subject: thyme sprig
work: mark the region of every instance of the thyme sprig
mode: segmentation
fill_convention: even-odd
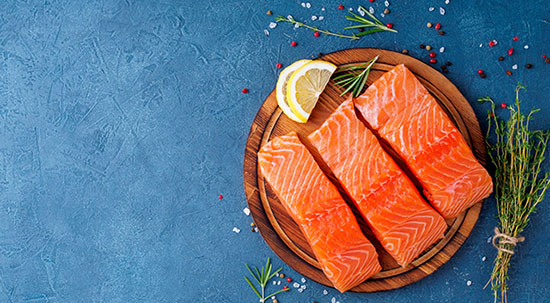
[[[302,22],[296,20],[291,16],[286,17],[282,16],[277,16],[275,20],[277,22],[287,22],[291,24],[296,24],[300,27],[304,27],[324,34],[348,39],[353,40],[359,39],[358,35],[354,34],[350,36],[351,35],[346,35],[339,33],[334,33],[327,30],[324,30],[317,27],[308,25]]]
[[[357,38],[365,35],[374,33],[382,31],[388,31],[397,33],[397,30],[388,27],[384,24],[371,13],[361,5],[358,9],[365,13],[371,20],[360,16],[350,11],[353,16],[346,16],[346,19],[352,21],[360,23],[357,25],[346,27],[344,29],[368,28],[372,28],[356,34]]]
[[[376,57],[358,66],[351,66],[338,69],[335,73],[336,76],[332,79],[335,81],[335,84],[346,89],[339,95],[342,96],[351,91],[353,97],[358,97],[362,92],[365,86],[366,81],[370,72],[371,68],[377,60],[379,56]]]
[[[287,291],[289,289],[282,289],[271,294],[266,296],[265,294],[265,290],[269,280],[273,278],[276,274],[282,270],[282,267],[272,273],[272,265],[269,257],[264,268],[263,266],[260,270],[256,267],[254,267],[255,271],[254,273],[247,264],[244,264],[254,279],[260,286],[260,291],[257,289],[247,276],[244,276],[245,279],[256,294],[259,298],[262,303],[266,301],[269,298],[280,293]]]
[[[515,103],[507,107],[510,112],[510,118],[507,122],[499,119],[495,112],[495,102],[489,97],[479,98],[478,102],[491,102],[491,109],[488,114],[489,128],[487,135],[487,144],[490,159],[495,168],[495,195],[497,206],[500,232],[514,238],[518,238],[528,224],[530,214],[536,211],[536,206],[542,201],[550,185],[550,173],[541,173],[541,166],[545,158],[545,153],[550,135],[549,131],[529,130],[529,124],[538,109],[532,110],[526,115],[520,110],[519,91],[525,88],[519,84],[516,88],[516,96]],[[508,271],[513,254],[499,249],[490,279],[486,286],[490,283],[494,294],[495,302],[507,302],[508,278]],[[514,245],[507,242],[496,244],[500,248],[514,252]],[[489,144],[489,136],[493,130],[496,140],[494,144]]]

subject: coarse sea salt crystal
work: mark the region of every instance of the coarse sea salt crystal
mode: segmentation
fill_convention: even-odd
[[[386,7],[389,7],[390,4],[389,1],[385,1],[384,4]]]
[[[300,288],[305,290],[307,287],[306,285],[302,285]]]
[[[277,281],[273,281],[273,283],[271,284],[276,285]]]
[[[486,257],[484,255],[481,260],[484,262],[486,261]]]
[[[512,67],[513,70],[517,70],[518,66],[517,64],[514,64]]]
[[[434,11],[434,7],[429,7],[429,9],[427,9],[431,12]]]
[[[491,243],[492,237],[490,237],[487,239],[487,243]]]
[[[350,6],[349,11],[353,11],[353,7],[352,9]]]
[[[480,44],[479,46],[480,48],[483,47],[483,44]]]
[[[277,285],[281,285],[281,281],[277,281]]]
[[[374,14],[375,11],[373,7],[371,7],[373,6],[369,7],[369,12],[372,14]]]
[[[336,299],[337,298],[333,297],[332,296],[331,303],[336,303]]]
[[[439,11],[441,15],[445,15],[446,12],[444,8],[442,7],[440,7]]]
[[[294,282],[293,285],[294,288],[299,288],[300,286],[300,284],[296,282]]]
[[[383,13],[380,14],[381,17],[385,17],[385,14]]]
[[[450,0],[445,0],[445,4],[447,4],[447,6],[450,2]]]
[[[250,211],[248,207],[245,207],[243,210],[244,214],[248,216],[250,215]]]
[[[292,20],[294,20],[292,15],[287,15],[287,19]]]
[[[270,33],[269,32],[267,29],[264,29],[264,34],[267,36],[269,36]]]
[[[295,23],[294,26],[294,28],[298,28],[301,26],[297,23]]]
[[[258,227],[255,227],[254,230],[255,232],[259,232],[259,231]]]
[[[304,283],[306,282],[306,279],[305,278],[301,278],[301,282]]]
[[[318,20],[320,21],[324,20],[324,16],[319,16]]]
[[[301,288],[300,288],[296,290],[300,293],[301,293],[305,290]]]
[[[308,2],[307,4],[306,2],[306,7],[309,8],[311,8],[311,4]]]
[[[445,47],[441,47],[439,50],[440,53],[443,53],[445,51]]]
[[[530,46],[526,45],[525,44],[524,49],[529,49],[529,47]]]
[[[302,7],[306,7],[306,3],[302,2],[301,5]]]
[[[314,15],[312,16],[311,17],[312,22],[313,21],[317,20],[318,17]]]
[[[279,273],[274,274],[277,276],[275,277],[279,277]]]
[[[321,10],[321,11],[325,11],[325,10],[324,6]]]
[[[467,286],[471,286],[472,283],[469,279],[466,283]]]
[[[233,228],[233,232],[238,233],[240,233],[241,230],[239,228],[235,227]]]
[[[365,12],[360,6],[357,10],[361,16],[365,16],[366,13]]]
[[[328,295],[328,291],[327,290],[323,290],[323,295],[326,295],[324,296]]]
[[[276,296],[272,296],[271,299],[274,300],[276,299]]]

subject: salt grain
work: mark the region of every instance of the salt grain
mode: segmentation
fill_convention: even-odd
[[[480,48],[483,47],[483,44],[480,44],[479,46]]]
[[[357,10],[361,16],[365,16],[365,12],[360,6]]]
[[[290,20],[294,20],[292,15],[288,15],[287,18],[288,19]]]
[[[445,15],[446,12],[444,8],[440,7],[439,11],[441,15]]]
[[[450,0],[445,0],[445,4],[447,4],[447,6],[450,2]]]
[[[272,296],[271,299],[274,300],[276,299],[276,296]]]
[[[276,285],[277,281],[273,281],[273,285]]]
[[[279,273],[274,274],[277,276],[275,277],[279,277]]]
[[[373,7],[371,7],[373,6],[369,7],[369,12],[372,14],[374,14],[375,11]]]
[[[518,66],[517,64],[514,64],[512,67],[513,70],[517,70]]]
[[[466,283],[467,286],[471,286],[472,283],[469,279]]]
[[[380,14],[381,17],[385,17],[385,14],[383,13]]]
[[[525,44],[524,49],[529,49],[529,47],[530,46],[526,45]]]
[[[353,8],[349,8],[349,11],[353,11]]]
[[[306,3],[306,6],[308,9],[311,8],[311,4],[309,3],[310,2]]]
[[[301,282],[304,283],[306,282],[306,279],[305,278],[301,278]]]
[[[250,215],[250,211],[248,207],[245,207],[243,210],[243,211],[245,214],[245,215],[249,216]]]
[[[430,7],[428,10],[431,12],[434,11],[434,7]]]
[[[300,288],[305,290],[307,287],[306,285],[302,285]]]
[[[301,5],[302,7],[306,7],[306,3],[302,2]]]
[[[331,303],[336,303],[336,299],[337,298],[333,297],[332,296]]]
[[[323,295],[328,295],[328,291],[327,290],[323,290]]]
[[[484,255],[484,258],[483,256],[481,260],[484,262],[486,261],[486,257]]]
[[[314,21],[318,19],[318,17],[314,15],[312,17],[311,15],[311,20]]]
[[[305,290],[301,288],[300,288],[296,290],[300,293],[301,293]]]
[[[281,281],[277,281],[277,285],[281,285]]]
[[[255,227],[254,230],[255,232],[259,232],[259,231],[258,227]]]
[[[389,7],[390,4],[389,1],[386,0],[384,3],[385,6],[388,7]]]
[[[324,16],[319,16],[318,20],[320,21],[324,20]]]
[[[321,10],[321,11],[325,11],[325,10],[324,6]]]
[[[299,23],[295,23],[294,26],[294,28],[299,28],[300,27]]]
[[[439,50],[440,53],[443,53],[445,51],[445,47],[441,47]]]
[[[234,227],[233,230],[233,232],[238,233],[240,233],[240,229],[236,227]]]
[[[490,237],[487,239],[487,243],[491,243],[492,237]]]
[[[300,284],[296,282],[294,282],[293,285],[294,288],[299,288],[300,286]]]

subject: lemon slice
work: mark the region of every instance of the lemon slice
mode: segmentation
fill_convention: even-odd
[[[305,64],[293,73],[288,82],[287,86],[286,99],[294,115],[304,124],[308,119],[319,98],[337,67],[333,64],[325,61],[315,60]]]
[[[284,114],[294,121],[302,123],[303,121],[296,116],[292,111],[286,99],[286,94],[288,81],[294,72],[307,63],[311,62],[311,60],[303,59],[305,60],[299,60],[282,70],[279,76],[276,86],[276,98],[279,106],[282,110]]]

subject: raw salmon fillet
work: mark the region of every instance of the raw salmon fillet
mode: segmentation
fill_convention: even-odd
[[[294,131],[288,135],[275,138],[261,148],[258,154],[258,163],[262,173],[285,207],[290,215],[301,228],[325,274],[338,290],[342,292],[350,289],[359,284],[381,270],[378,260],[378,255],[374,247],[363,234],[350,208],[345,202],[336,188],[324,174],[307,149],[300,141]]]
[[[488,173],[475,157],[458,130],[427,90],[402,63],[379,78],[359,97],[355,99],[355,105],[372,128],[376,130],[382,138],[389,142],[392,147],[405,161],[407,165],[422,185],[425,195],[433,207],[446,218],[454,218],[480,200],[489,196],[492,191],[492,180]]]
[[[447,226],[443,218],[424,201],[414,185],[393,160],[382,148],[376,137],[356,116],[353,103],[351,98],[342,104],[323,124],[319,129],[309,135],[309,139],[319,152],[324,160],[344,187],[384,248],[403,268],[422,253],[425,249],[443,236]]]

